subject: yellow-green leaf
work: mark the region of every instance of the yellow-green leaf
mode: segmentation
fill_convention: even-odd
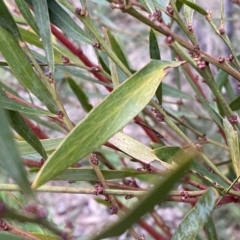
[[[70,166],[90,153],[99,147],[104,143],[112,136],[121,129],[146,106],[153,96],[158,86],[166,74],[163,70],[169,67],[179,66],[180,62],[164,62],[156,60],[152,60],[150,63],[133,75],[111,93],[94,109],[77,125],[63,141],[41,169],[37,175],[33,183],[33,188],[36,188],[48,181],[62,172]]]

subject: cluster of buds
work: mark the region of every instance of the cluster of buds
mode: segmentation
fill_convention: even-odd
[[[170,2],[166,8],[167,13],[171,16],[173,16],[174,12],[173,8],[172,7],[172,6]]]
[[[149,15],[149,18],[153,23],[154,21],[163,22],[162,16],[162,12],[160,10],[156,10],[156,12],[153,12],[155,13]]]
[[[201,60],[198,60],[197,63],[197,67],[202,70],[203,69],[206,67],[206,62]]]
[[[98,160],[96,154],[91,154],[90,159],[91,163],[94,165],[98,165]]]
[[[96,195],[104,194],[103,193],[104,189],[102,184],[100,183],[99,183],[94,186],[94,190],[93,194]]]
[[[189,31],[190,32],[194,33],[194,32],[193,28],[192,23],[188,23],[187,27]]]
[[[164,122],[165,120],[164,115],[163,115],[156,110],[155,108],[151,108],[151,111],[155,114],[158,121],[160,122]]]
[[[196,59],[200,59],[201,57],[200,49],[199,45],[196,45],[193,50],[190,50],[189,53],[191,57],[191,58]]]
[[[47,212],[42,206],[34,204],[30,204],[24,208],[25,211],[30,213],[37,217],[38,218],[46,218],[47,216]]]
[[[174,40],[175,39],[171,36],[166,36],[165,41],[167,44],[171,44]]]
[[[238,122],[237,115],[234,115],[228,119],[231,124],[236,124]]]
[[[128,179],[124,181],[125,185],[130,186],[137,188],[139,187],[135,180],[128,180]]]
[[[227,59],[227,61],[228,61],[232,62],[234,59],[233,55],[231,53]]]
[[[117,214],[118,210],[117,207],[113,206],[112,204],[110,207],[110,214],[112,215]]]
[[[219,62],[220,63],[224,63],[225,62],[225,58],[223,57],[219,57],[218,63]]]

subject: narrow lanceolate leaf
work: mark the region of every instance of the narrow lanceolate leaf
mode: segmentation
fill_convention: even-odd
[[[107,33],[110,44],[112,49],[124,65],[130,70],[130,68],[127,58],[126,58],[124,53],[121,47],[112,33],[108,30],[107,29]]]
[[[40,32],[38,30],[38,28],[36,22],[27,4],[24,0],[15,0],[15,2],[19,10],[26,21],[31,27],[35,32],[36,33]]]
[[[48,62],[51,73],[54,74],[54,58],[52,41],[51,34],[50,23],[47,0],[40,0],[42,1],[36,0],[32,0],[33,7],[36,18],[37,23],[41,38],[45,52],[46,57]]]
[[[189,99],[194,100],[193,96],[190,95],[182,91],[167,84],[163,83],[162,84],[162,90],[163,96],[169,96],[174,98],[185,99]]]
[[[237,176],[239,176],[240,174],[240,158],[239,145],[239,141],[237,132],[234,130],[232,126],[227,119],[224,119],[223,122],[225,132],[230,153],[233,165],[234,170]]]
[[[150,101],[158,86],[166,74],[164,68],[178,66],[179,62],[168,63],[155,60],[152,60],[149,64],[136,73],[111,93],[94,109],[74,128],[50,157],[46,163],[39,172],[32,186],[35,188],[39,186],[53,178],[73,164],[87,155],[99,147],[104,143],[112,136],[121,129],[146,106],[146,104]]]
[[[172,238],[172,240],[177,240],[181,239],[188,240],[194,240],[198,233],[204,226],[208,221],[208,220],[212,213],[215,207],[215,191],[211,188],[209,188],[206,192],[199,200],[195,206],[192,209],[186,216],[180,224]]]
[[[19,32],[16,24],[12,16],[8,10],[8,9],[5,4],[3,0],[0,0],[0,26],[7,30],[10,33],[17,39],[20,40],[21,38],[21,36]]]
[[[40,116],[38,115],[47,116],[56,116],[56,115],[49,112],[43,109],[30,105],[26,105],[22,103],[14,101],[15,100],[10,99],[5,95],[1,89],[0,90],[0,105],[1,107],[6,109],[18,111],[22,113],[35,115]]]
[[[189,159],[181,159],[183,164],[176,169],[164,179],[157,183],[150,193],[145,197],[141,199],[134,209],[128,213],[113,225],[105,230],[101,233],[90,240],[97,240],[120,235],[134,224],[140,220],[140,218],[153,209],[155,205],[160,203],[171,189],[178,179],[182,176],[184,171],[188,168],[190,163]],[[183,237],[178,239],[184,239]],[[182,157],[179,155],[180,159]]]
[[[154,29],[151,29],[149,35],[149,50],[150,58],[153,59],[159,60],[161,59],[160,50],[158,44],[157,38],[153,30]],[[156,96],[159,102],[159,104],[162,104],[162,97],[163,93],[162,88],[162,82],[157,89],[156,92]]]
[[[68,169],[55,178],[54,179],[54,180],[75,181],[85,181],[89,182],[99,181],[99,179],[93,169],[81,168],[70,168],[72,169]],[[129,170],[101,170],[105,180],[119,179],[129,177],[136,177],[136,176],[145,174],[147,174],[139,171]]]
[[[67,79],[69,84],[69,85],[79,101],[85,111],[88,112],[94,107],[90,104],[87,96],[84,92],[73,79],[69,78]]]
[[[58,109],[50,93],[41,80],[34,71],[26,56],[22,50],[18,43],[13,36],[0,26],[0,50],[3,56],[8,63],[12,71],[18,80],[30,91],[44,103],[51,112],[56,113]]]
[[[50,21],[60,29],[69,37],[79,42],[80,41],[88,44],[92,44],[94,41],[87,32],[80,28],[64,9],[54,0],[48,0],[49,13],[50,17]]]
[[[202,8],[198,5],[194,3],[190,0],[177,0],[183,3],[196,11],[203,15],[207,15],[207,11]]]
[[[6,232],[1,231],[0,234],[0,239],[16,240],[24,240],[25,238],[18,236],[17,235]]]
[[[29,195],[33,195],[27,178],[27,174],[21,163],[18,152],[16,146],[16,144],[14,140],[8,124],[7,118],[4,112],[1,107],[0,110],[0,162],[2,166],[8,173],[11,178],[15,180],[15,181],[20,187],[23,192]]]
[[[43,146],[45,150],[46,151],[50,151],[55,150],[62,141],[64,139],[60,138],[55,138],[57,139],[48,139],[42,140],[40,141]],[[29,154],[36,153],[36,150],[30,145],[25,141],[17,141],[17,143],[18,149],[21,155],[25,155]]]
[[[47,155],[41,143],[38,138],[32,130],[26,123],[22,117],[18,112],[9,110],[8,113],[8,115],[10,119],[11,124],[15,131],[32,146],[44,159],[47,159]]]
[[[212,217],[209,217],[208,221],[207,222],[204,227],[205,231],[205,233],[207,237],[208,240],[218,240],[218,238],[215,227]]]
[[[235,111],[240,109],[240,96],[239,96],[235,98],[229,105],[232,110]]]
[[[186,22],[191,24],[192,23],[193,15],[194,11],[193,8],[190,7],[186,5],[184,5],[184,12],[183,10],[184,14],[185,18],[186,18]],[[191,2],[195,4],[195,0],[189,0],[189,2]]]
[[[162,159],[157,157],[152,151],[150,148],[134,139],[125,134],[119,132],[113,136],[108,142],[110,143],[122,151],[135,159],[136,159],[146,164],[148,164],[155,160],[158,161],[164,166],[168,169],[171,168],[170,164],[164,163],[166,162],[161,161]]]

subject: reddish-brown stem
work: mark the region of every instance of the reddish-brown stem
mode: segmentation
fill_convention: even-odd
[[[231,195],[227,195],[225,196],[224,196],[218,204],[217,207],[221,207],[219,206],[230,203],[235,203],[239,202],[239,198]]]
[[[169,201],[180,202],[193,204],[197,203],[198,199],[199,198],[194,197],[190,197],[186,198],[183,196],[169,196],[171,197],[167,197],[166,200],[167,201]]]
[[[151,236],[157,240],[167,240],[167,238],[166,238],[159,233],[151,226],[149,224],[142,220],[141,219],[138,223],[141,227],[147,231]]]
[[[51,24],[51,30],[52,32],[59,41],[68,49],[82,61],[87,67],[92,68],[96,67],[83,52],[80,48],[77,47],[62,34],[55,26]],[[109,83],[109,80],[104,76],[98,72],[96,72],[92,71],[91,73],[100,81],[105,83]],[[112,91],[112,88],[109,87],[105,87],[110,91]]]
[[[27,124],[33,131],[39,139],[48,139],[48,137],[38,126],[33,123],[28,119],[24,117],[24,119]]]
[[[162,216],[160,216],[155,212],[153,211],[151,214],[151,215],[153,218],[155,222],[155,224],[157,224],[164,232],[168,237],[170,240],[172,237],[172,235],[169,228],[161,217]]]
[[[197,182],[190,180],[192,179],[186,179],[188,180],[184,180],[184,182],[193,186],[202,190],[206,190],[207,188],[208,187],[204,185]]]

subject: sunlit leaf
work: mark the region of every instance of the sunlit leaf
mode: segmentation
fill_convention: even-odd
[[[125,134],[119,132],[112,137],[109,141],[107,141],[130,156],[146,164],[148,164],[155,160],[160,162],[161,164],[167,168],[171,168],[169,164],[165,163],[163,159],[159,158],[153,153],[152,154],[152,150],[145,145],[134,139]]]
[[[64,140],[57,149],[50,157],[44,166],[40,170],[32,186],[35,188],[41,185],[65,170],[67,168],[99,147],[104,143],[112,136],[121,129],[134,117],[142,110],[151,99],[161,81],[166,74],[164,68],[178,66],[180,62],[164,62],[153,60],[151,62],[127,80],[105,98],[101,104],[100,104],[89,113],[85,119],[80,122]]]
[[[215,191],[211,188],[209,188],[204,195],[203,195],[192,209],[185,217],[178,227],[172,238],[172,240],[177,240],[181,239],[190,240],[194,239],[198,233],[208,221],[208,220],[212,213],[215,207],[215,201],[216,195]]]

